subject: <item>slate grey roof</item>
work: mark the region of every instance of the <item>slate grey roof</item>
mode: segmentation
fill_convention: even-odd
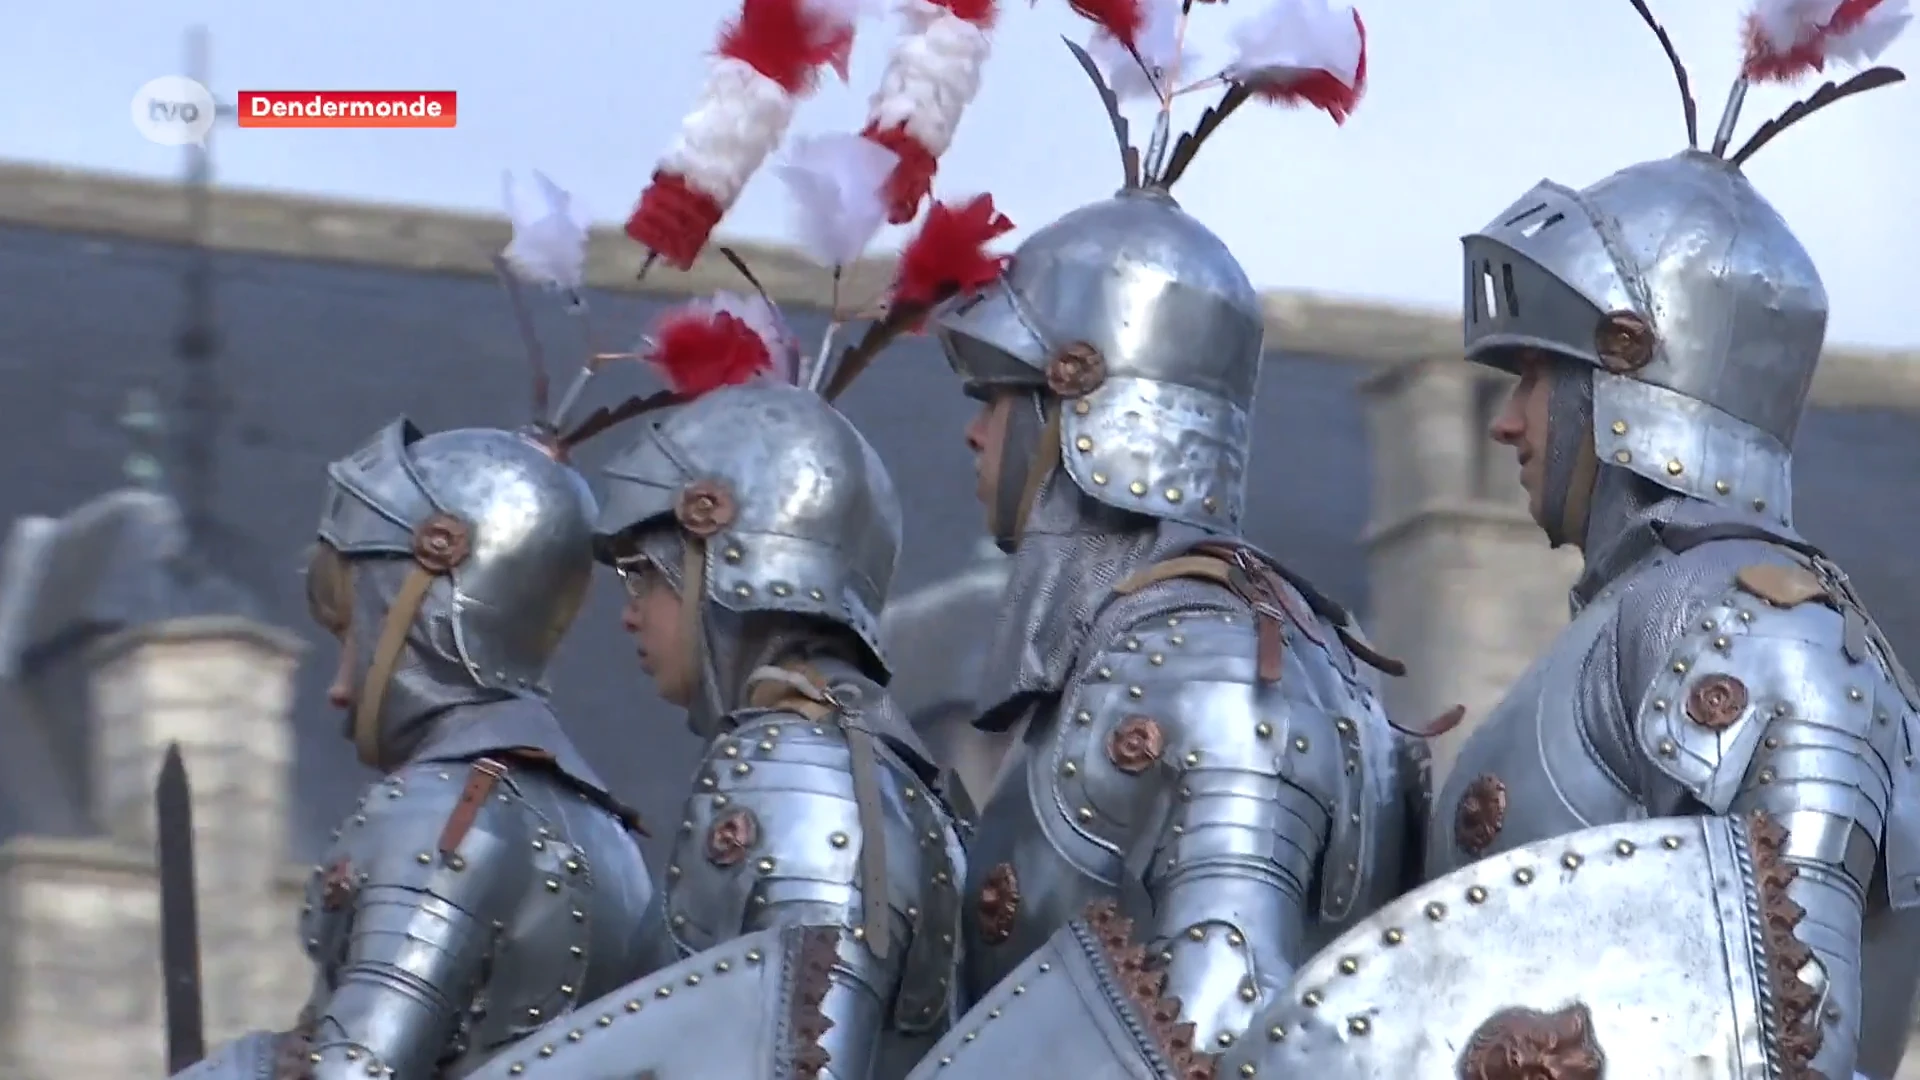
[[[218,516],[232,539],[232,572],[257,584],[268,619],[314,638],[317,658],[303,666],[298,699],[298,848],[311,853],[366,779],[322,698],[331,648],[308,629],[297,571],[317,514],[323,466],[402,411],[429,429],[525,420],[526,367],[508,309],[491,280],[223,253],[216,257],[231,418],[220,457]],[[0,393],[8,419],[0,430],[0,521],[26,514],[60,515],[122,483],[127,439],[116,422],[128,391],[145,384],[173,394],[179,373],[171,355],[182,248],[0,226]],[[1366,522],[1370,457],[1356,387],[1367,367],[1337,360],[1274,355],[1264,371],[1250,534],[1336,597],[1365,611],[1365,565],[1355,540]],[[1808,531],[1849,565],[1907,655],[1920,658],[1920,572],[1907,552],[1920,529],[1920,485],[1894,486],[1920,469],[1920,421],[1907,414],[1811,415],[1803,431],[1802,514]],[[889,352],[848,396],[845,405],[890,465],[907,508],[907,543],[897,587],[903,593],[971,564],[981,529],[961,430],[969,410],[930,343],[918,340]],[[653,821],[672,820],[697,744],[648,692],[616,623],[617,589],[597,588],[553,671],[562,715],[613,786]],[[29,717],[0,700],[0,760],[34,751],[83,773],[71,717]],[[595,297],[595,321],[606,338],[638,332],[657,300],[621,293]],[[0,790],[0,835],[57,828],[20,805],[19,789]],[[556,311],[541,320],[551,349],[561,352],[574,328]],[[596,396],[612,398],[646,385],[639,373],[606,379]],[[583,452],[583,467],[595,469],[618,436]],[[903,667],[938,668],[938,654],[900,657]],[[794,319],[803,334],[817,333],[820,318],[800,312]],[[980,631],[958,626],[925,645]]]

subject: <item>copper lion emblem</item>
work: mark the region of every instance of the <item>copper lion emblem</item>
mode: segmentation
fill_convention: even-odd
[[[1712,674],[1699,679],[1690,690],[1685,705],[1685,713],[1694,723],[1711,731],[1721,731],[1736,722],[1748,707],[1750,696],[1744,684],[1737,678],[1722,674]]]
[[[1106,744],[1107,755],[1117,770],[1130,775],[1136,775],[1143,772],[1159,760],[1164,750],[1164,734],[1159,724],[1149,717],[1135,715],[1126,718],[1110,732]]]
[[[734,522],[736,510],[732,496],[721,483],[711,480],[697,480],[685,486],[679,496],[675,509],[676,519],[684,530],[693,536],[703,539],[714,535]]]
[[[976,901],[976,912],[981,941],[990,945],[1002,944],[1011,938],[1018,914],[1021,899],[1016,872],[1011,864],[1002,862],[993,867],[980,888]]]
[[[718,817],[709,829],[705,846],[706,856],[711,863],[720,867],[732,867],[742,862],[759,839],[759,827],[757,819],[751,811],[743,808],[736,808]]]
[[[1637,371],[1651,363],[1655,353],[1656,337],[1652,328],[1643,317],[1634,311],[1618,310],[1603,316],[1595,331],[1595,351],[1603,366],[1610,372],[1621,374]]]
[[[450,514],[436,512],[415,529],[412,541],[413,556],[420,566],[434,574],[446,574],[465,561],[471,550],[470,530],[465,522]]]
[[[1508,803],[1506,784],[1497,776],[1490,773],[1481,775],[1468,784],[1457,805],[1455,817],[1455,841],[1459,848],[1468,854],[1477,856],[1489,848],[1503,829]]]
[[[1046,370],[1047,387],[1056,395],[1063,398],[1081,397],[1100,387],[1104,383],[1106,372],[1104,358],[1094,346],[1086,342],[1074,342],[1063,347],[1051,357]]]
[[[1605,1071],[1605,1058],[1594,1037],[1592,1018],[1585,1004],[1575,1004],[1551,1014],[1517,1007],[1494,1014],[1473,1033],[1459,1062],[1460,1080],[1601,1080]]]

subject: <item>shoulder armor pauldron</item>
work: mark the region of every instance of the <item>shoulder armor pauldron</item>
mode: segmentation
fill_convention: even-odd
[[[803,912],[793,921],[863,926],[862,831],[847,734],[832,720],[775,709],[744,714],[736,728],[714,741],[702,763],[675,842],[665,897],[670,930],[682,953],[698,952],[739,936],[769,908],[794,907]],[[892,934],[885,963],[899,972],[892,1027],[912,1034],[947,1022],[960,924],[958,836],[944,805],[888,747],[879,756],[880,811]]]
[[[1821,577],[1797,564],[1764,564],[1740,569],[1732,588],[1707,608],[1671,646],[1667,662],[1639,700],[1635,725],[1641,750],[1651,762],[1714,813],[1726,813],[1748,785],[1773,783],[1784,769],[1854,795],[1828,812],[1855,818],[1883,847],[1895,905],[1920,904],[1920,814],[1912,745],[1916,717],[1884,645],[1869,645],[1879,635],[1850,596],[1836,594]]]
[[[1339,642],[1315,620],[1316,639],[1290,619],[1281,640],[1283,660],[1277,680],[1259,678],[1259,641],[1249,613],[1243,609],[1158,615],[1139,620],[1082,668],[1051,749],[1052,793],[1060,822],[1113,859],[1109,866],[1085,868],[1110,880],[1139,826],[1133,819],[1152,803],[1138,787],[1158,776],[1179,787],[1174,797],[1198,807],[1213,796],[1285,799],[1290,788],[1310,804],[1290,808],[1293,814],[1326,830],[1325,836],[1288,838],[1290,846],[1321,857],[1321,916],[1336,920],[1347,916],[1357,897],[1369,891],[1382,809],[1369,801],[1368,767],[1392,751],[1384,741],[1375,753],[1365,743],[1389,737],[1376,698],[1330,655]]]
[[[339,965],[355,919],[358,896],[374,889],[397,889],[447,904],[490,929],[497,939],[504,924],[556,944],[555,955],[528,956],[517,950],[502,950],[490,960],[489,994],[504,990],[508,1000],[492,1000],[485,1016],[473,1021],[462,1039],[474,1045],[497,1045],[537,1028],[542,1020],[570,1009],[586,971],[592,870],[587,853],[573,845],[528,797],[526,786],[549,783],[537,773],[518,774],[492,758],[467,763],[433,762],[408,766],[371,786],[337,834],[332,849],[311,874],[303,920],[310,953],[325,972]]]

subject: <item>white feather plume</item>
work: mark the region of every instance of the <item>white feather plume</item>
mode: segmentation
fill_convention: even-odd
[[[1907,0],[1887,0],[1866,16],[1857,27],[1846,33],[1836,34],[1829,38],[1826,53],[1829,58],[1855,68],[1865,67],[1875,61],[1911,23],[1913,15]]]
[[[857,260],[885,221],[887,208],[882,191],[899,158],[894,152],[866,138],[847,132],[798,137],[789,144],[784,161],[778,167],[778,174],[789,189],[799,244],[810,259],[825,267],[843,267]]]
[[[981,72],[991,49],[989,32],[952,14],[948,9],[924,0],[903,0],[899,8],[902,30],[869,105],[869,122],[883,131],[903,124],[908,135],[937,159],[947,151],[966,107],[976,98],[981,82]]]
[[[1235,27],[1231,36],[1235,55],[1224,74],[1233,81],[1253,85],[1286,85],[1316,72],[1325,72],[1350,89],[1355,85],[1364,44],[1351,5],[1330,0],[1274,0],[1269,6]]]
[[[587,223],[574,206],[572,196],[538,171],[532,173],[534,192],[530,194],[520,191],[511,172],[503,174],[503,197],[512,225],[512,236],[501,255],[515,274],[530,283],[562,291],[579,291],[584,281],[588,234]]]
[[[743,61],[723,57],[715,62],[693,110],[684,119],[675,142],[661,161],[661,171],[682,177],[691,188],[711,198],[723,211],[731,207],[750,178],[779,144],[791,122],[797,103],[785,89]]]
[[[1806,43],[1820,39],[1838,13],[1843,0],[1759,0],[1753,5],[1751,24],[1769,53],[1785,54]],[[1867,13],[1856,26],[1846,32],[1826,34],[1819,51],[1824,58],[1859,68],[1872,62],[1897,38],[1913,18],[1908,0],[1885,0]]]
[[[1203,59],[1191,44],[1180,40],[1179,23],[1182,0],[1141,0],[1142,24],[1135,43],[1138,59],[1105,30],[1095,29],[1085,46],[1119,99],[1123,101],[1145,98],[1156,98],[1164,91],[1171,91],[1168,80],[1197,70]]]

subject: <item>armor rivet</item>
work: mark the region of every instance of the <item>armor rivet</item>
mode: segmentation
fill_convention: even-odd
[[[1662,757],[1671,757],[1676,754],[1677,748],[1671,739],[1662,739],[1658,744],[1658,751]]]
[[[1611,425],[1612,432],[1617,435],[1623,435],[1627,433],[1629,429],[1627,423],[1622,420],[1614,420]]]
[[[1159,955],[1159,959],[1162,964],[1170,964],[1173,960],[1173,955],[1171,951],[1162,951]]]
[[[1338,734],[1345,735],[1352,733],[1353,726],[1350,721],[1344,718],[1336,719],[1335,727]]]
[[[1775,703],[1773,710],[1774,717],[1784,717],[1788,715],[1789,711],[1788,705],[1784,702]]]
[[[989,1011],[989,1019],[998,1019],[1002,1014],[1002,1010],[998,1008],[995,1008]]]
[[[1856,688],[1849,688],[1847,692],[1848,700],[1857,702],[1863,700],[1863,692]]]
[[[561,887],[561,883],[556,878],[547,878],[545,884],[546,889],[550,892],[558,892]]]
[[[835,848],[845,848],[849,842],[849,838],[846,833],[836,832],[829,837],[830,844]]]
[[[1080,436],[1075,441],[1075,445],[1076,449],[1082,452],[1090,452],[1093,448],[1094,444],[1092,439],[1086,436]]]
[[[532,849],[538,851],[545,850],[546,845],[544,840],[535,838],[530,842]]]
[[[1652,701],[1652,706],[1655,711],[1665,711],[1668,706],[1667,700],[1663,698],[1659,698]]]
[[[1216,498],[1212,497],[1204,497],[1202,503],[1204,510],[1210,513],[1215,512],[1219,506]]]
[[[656,997],[664,999],[670,997],[672,991],[671,987],[663,986],[656,990]]]
[[[751,586],[744,584],[736,586],[733,591],[736,596],[740,598],[747,598],[751,596],[753,591]]]
[[[1304,737],[1296,737],[1293,741],[1293,746],[1296,751],[1305,752],[1309,749],[1309,741]]]
[[[1889,716],[1884,712],[1876,713],[1876,722],[1883,725],[1889,723]]]
[[[705,790],[712,790],[716,785],[715,779],[711,777],[702,777],[700,783],[701,787]]]
[[[1076,415],[1084,416],[1090,414],[1090,403],[1084,400],[1077,400],[1074,404],[1074,411]]]
[[[465,868],[466,863],[463,857],[457,854],[450,854],[447,858],[447,865],[453,870],[457,872]]]
[[[1071,777],[1077,775],[1077,766],[1074,762],[1068,761],[1062,767],[1062,772],[1064,776]]]
[[[1714,488],[1718,494],[1725,495],[1730,493],[1730,484],[1723,480],[1714,482]]]
[[[1283,1026],[1275,1025],[1269,1029],[1268,1035],[1271,1041],[1279,1042],[1285,1040],[1287,1034]]]
[[[1177,504],[1181,502],[1183,498],[1183,494],[1178,488],[1168,488],[1163,493],[1166,500],[1170,503]]]
[[[1095,471],[1092,475],[1092,481],[1097,486],[1105,486],[1108,482],[1107,474]]]
[[[1229,1032],[1222,1032],[1216,1036],[1216,1043],[1223,1048],[1232,1046],[1234,1040],[1234,1035]]]
[[[750,963],[759,963],[762,958],[761,952],[757,949],[753,949],[746,952],[745,959]]]
[[[1137,685],[1127,687],[1127,695],[1130,699],[1139,700],[1144,697],[1144,689]]]
[[[940,1059],[939,1064],[944,1067],[951,1064],[954,1059],[950,1056],[945,1056]]]
[[[723,756],[730,758],[735,758],[739,756],[740,752],[739,747],[735,744],[730,743],[723,746],[722,751]]]
[[[773,859],[769,858],[762,858],[756,864],[756,869],[763,874],[770,874],[775,868],[775,863]]]
[[[1765,511],[1767,504],[1765,499],[1757,498],[1752,501],[1752,506],[1755,511]]]
[[[786,597],[790,595],[791,591],[791,587],[783,583],[775,583],[770,587],[773,594],[778,597]]]
[[[1022,985],[1017,985],[1012,989],[1012,993],[1017,996],[1024,995],[1026,988]]]
[[[309,1053],[309,1061],[316,1064],[320,1063],[324,1060],[322,1055],[319,1052]]]
[[[971,1043],[977,1039],[978,1033],[976,1032],[968,1032],[964,1037],[963,1041]]]
[[[744,776],[749,774],[751,770],[751,766],[744,762],[736,764],[733,768],[733,774],[740,776]]]
[[[1711,631],[1715,629],[1715,624],[1713,620],[1709,619],[1706,619],[1701,622],[1700,626],[1703,631]]]
[[[1513,879],[1518,885],[1525,886],[1531,884],[1534,879],[1534,871],[1530,868],[1523,867],[1516,870],[1513,875]]]
[[[567,1039],[571,1042],[579,1042],[583,1036],[583,1032],[578,1029],[568,1032]]]
[[[1841,1014],[1838,1006],[1828,1005],[1824,1011],[1824,1017],[1829,1022],[1837,1022],[1840,1018]]]
[[[349,1048],[344,1053],[345,1059],[350,1062],[357,1061],[360,1056],[360,1052],[356,1049]]]
[[[699,985],[701,981],[701,975],[697,973],[692,973],[685,977],[686,985],[690,987]]]
[[[416,860],[419,864],[424,865],[430,864],[432,860],[431,855],[425,852],[422,852],[416,855]]]
[[[1476,885],[1468,888],[1465,895],[1469,903],[1476,905],[1484,903],[1488,896],[1487,890],[1483,886]]]
[[[1768,749],[1777,749],[1780,745],[1780,740],[1775,736],[1767,736],[1763,741],[1763,745]]]
[[[570,955],[576,958],[581,958],[584,954],[584,950],[579,946],[571,946],[569,949]]]
[[[364,825],[367,819],[364,814],[355,814],[352,820],[354,825]]]
[[[1256,1066],[1250,1063],[1244,1064],[1240,1067],[1240,1075],[1243,1077],[1254,1077],[1256,1074]]]
[[[1255,731],[1256,736],[1263,739],[1272,737],[1273,729],[1269,723],[1261,722],[1256,725]]]
[[[1164,654],[1158,653],[1149,654],[1148,661],[1151,666],[1160,666],[1164,664],[1165,660]]]
[[[1184,759],[1187,765],[1192,766],[1198,765],[1200,761],[1200,755],[1196,752],[1189,752]]]
[[[1769,784],[1774,780],[1775,774],[1773,770],[1769,768],[1760,770],[1757,776],[1757,781],[1761,784]]]
[[[1716,637],[1712,644],[1715,649],[1721,651],[1726,651],[1730,645],[1729,639],[1725,637]]]
[[[1243,984],[1238,991],[1239,996],[1243,1001],[1252,1002],[1256,1000],[1258,995],[1257,991],[1253,986]]]
[[[937,871],[934,875],[934,883],[942,885],[948,884],[950,880],[949,874],[944,871]]]
[[[642,1002],[637,999],[631,999],[624,1003],[624,1010],[629,1013],[639,1012],[642,1007]]]
[[[1093,718],[1091,713],[1086,710],[1081,710],[1075,713],[1075,721],[1079,724],[1090,724]]]
[[[1302,994],[1301,1004],[1308,1008],[1315,1008],[1320,1004],[1322,999],[1321,995],[1318,991],[1310,990]]]
[[[601,1027],[607,1027],[611,1025],[613,1021],[612,1015],[603,1014],[596,1019],[596,1024]]]
[[[1041,973],[1047,973],[1051,971],[1051,966],[1050,962],[1044,962],[1037,967],[1037,970]]]
[[[1206,931],[1204,927],[1196,925],[1188,928],[1187,935],[1190,940],[1197,942],[1204,941],[1206,936]]]
[[[1671,665],[1671,670],[1677,674],[1684,674],[1688,669],[1688,665],[1686,661],[1676,661]]]
[[[1627,464],[1631,462],[1632,458],[1630,451],[1623,449],[1615,451],[1614,457],[1617,463],[1623,464]]]
[[[1428,920],[1437,922],[1443,920],[1446,914],[1446,906],[1438,902],[1432,902],[1425,907],[1424,912]]]
[[[731,962],[727,960],[721,960],[716,963],[714,969],[716,973],[725,974],[731,970]]]
[[[583,922],[585,919],[585,912],[579,909],[574,909],[571,913],[573,920],[577,922]]]
[[[672,917],[672,924],[677,928],[686,926],[687,918],[683,915],[677,914]]]
[[[1661,838],[1662,847],[1668,850],[1677,850],[1681,845],[1681,839],[1676,836],[1669,836]]]
[[[776,745],[771,741],[764,740],[757,744],[757,749],[764,753],[773,751]]]
[[[1082,807],[1077,810],[1077,817],[1083,823],[1091,822],[1094,815],[1092,810],[1086,807]]]
[[[1141,481],[1134,481],[1129,486],[1129,492],[1135,496],[1140,497],[1145,495],[1147,491],[1147,485]]]
[[[578,873],[581,869],[581,863],[575,859],[568,859],[563,864],[566,870],[571,873]]]
[[[542,1014],[540,1009],[536,1007],[527,1010],[529,1020],[539,1020]]]
[[[1561,863],[1564,868],[1570,870],[1577,870],[1582,864],[1583,860],[1581,856],[1576,853],[1569,852],[1562,856]]]
[[[1680,461],[1676,460],[1671,460],[1666,463],[1665,469],[1668,474],[1674,476],[1678,476],[1683,473],[1684,467]]]
[[[1397,928],[1390,928],[1383,933],[1382,938],[1385,944],[1389,946],[1396,946],[1404,942],[1404,932]]]
[[[1103,667],[1097,669],[1096,674],[1098,678],[1103,680],[1110,679],[1113,673],[1111,667]]]
[[[941,833],[937,830],[929,830],[926,835],[926,840],[931,843],[938,843],[942,838]]]
[[[816,602],[821,602],[825,600],[825,593],[819,589],[815,588],[808,590],[808,598]]]
[[[1353,975],[1357,973],[1359,969],[1359,963],[1357,959],[1352,957],[1348,957],[1340,960],[1338,966],[1340,973],[1344,975]]]
[[[815,725],[810,728],[810,733],[817,736],[820,735],[824,735],[825,731],[823,726]]]
[[[723,558],[729,563],[739,563],[743,557],[743,551],[739,548],[730,546],[723,551]]]
[[[1124,643],[1124,648],[1130,652],[1136,652],[1140,650],[1141,644],[1137,638],[1129,638]]]
[[[524,1073],[524,1065],[520,1063],[514,1063],[509,1068],[509,1075],[520,1075]],[[320,1058],[317,1054],[312,1057],[317,1063]]]

